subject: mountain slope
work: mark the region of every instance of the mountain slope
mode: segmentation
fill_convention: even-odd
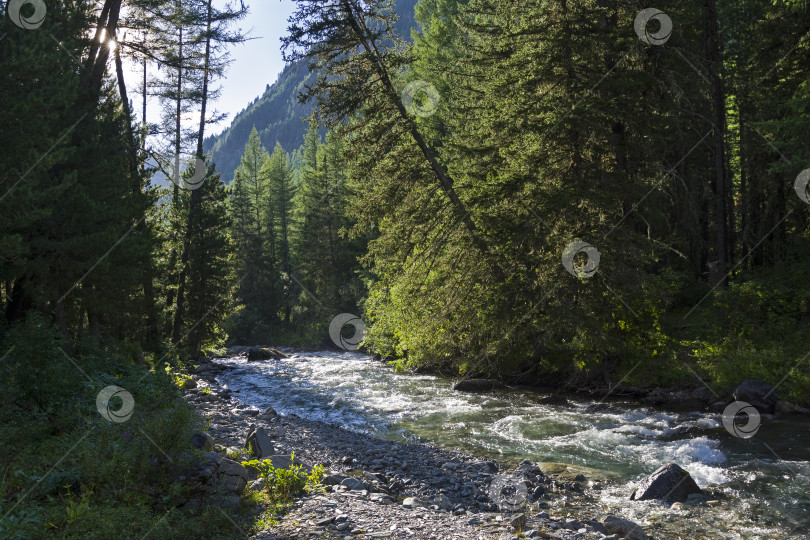
[[[312,76],[304,63],[288,64],[273,85],[268,85],[263,95],[257,98],[243,110],[235,116],[230,126],[220,134],[206,138],[204,146],[206,153],[212,153],[218,171],[222,172],[224,180],[228,183],[232,180],[235,170],[238,166],[251,130],[255,126],[265,147],[271,151],[277,142],[289,153],[302,145],[307,125],[304,120],[308,117],[312,109],[312,104],[299,104],[297,97]],[[414,25],[414,8],[418,0],[397,0],[396,9],[399,19],[396,30],[402,36],[410,39],[410,30]]]

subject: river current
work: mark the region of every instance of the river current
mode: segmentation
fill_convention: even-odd
[[[583,473],[602,487],[591,497],[569,503],[572,513],[604,514],[609,511],[644,524],[651,524],[667,538],[810,538],[810,419],[765,417],[755,437],[746,440],[732,436],[722,425],[720,414],[694,411],[670,412],[631,402],[610,400],[603,403],[569,398],[567,403],[554,405],[537,403],[544,395],[526,391],[502,390],[484,394],[454,393],[450,379],[429,375],[400,374],[365,354],[329,351],[305,353],[282,349],[292,357],[288,360],[248,362],[242,357],[220,359],[221,363],[234,367],[218,377],[246,403],[333,424],[383,438],[428,443],[485,457],[516,462],[525,459],[547,464],[544,468]],[[719,504],[669,508],[650,502],[630,502],[628,498],[638,480],[663,464],[675,462],[691,473],[698,485],[719,497]]]

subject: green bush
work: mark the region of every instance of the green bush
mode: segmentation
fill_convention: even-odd
[[[301,494],[307,489],[312,489],[323,480],[324,468],[319,464],[308,474],[302,472],[302,466],[294,464],[294,453],[291,458],[291,465],[287,468],[275,468],[270,460],[253,460],[242,462],[244,466],[256,469],[265,483],[266,490],[271,499],[278,503],[286,504]]]

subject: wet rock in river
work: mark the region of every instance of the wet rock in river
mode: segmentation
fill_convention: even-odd
[[[468,379],[457,382],[453,386],[453,390],[464,392],[488,392],[498,388],[502,388],[505,386],[500,381],[492,379]]]
[[[629,520],[619,518],[609,514],[604,521],[604,526],[609,534],[616,534],[628,540],[649,540],[650,538],[643,530],[640,525]]]
[[[760,380],[745,380],[736,387],[733,394],[735,400],[745,402],[750,404],[763,413],[770,414],[774,413],[778,399],[774,387],[768,383]]]
[[[677,501],[685,501],[690,495],[703,493],[688,473],[676,464],[669,464],[661,467],[642,480],[638,487],[631,495],[630,500],[658,500],[670,504]]]
[[[247,357],[248,361],[255,361],[272,359],[276,360],[289,357],[276,349],[255,347],[248,350]]]

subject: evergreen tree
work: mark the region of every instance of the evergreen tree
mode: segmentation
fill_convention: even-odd
[[[293,175],[290,165],[290,157],[277,142],[272,154],[266,162],[263,168],[268,180],[268,185],[271,196],[266,206],[267,216],[267,234],[277,239],[276,250],[276,259],[283,276],[280,283],[283,308],[283,321],[289,325],[292,306],[292,291],[293,285],[290,277],[292,273],[290,245],[290,224],[293,208],[293,201],[296,190],[293,184]]]

